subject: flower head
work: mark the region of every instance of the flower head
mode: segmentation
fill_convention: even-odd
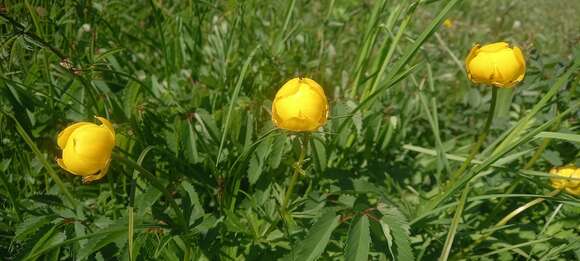
[[[285,83],[278,91],[272,105],[272,120],[277,127],[293,131],[314,131],[326,123],[327,119],[328,111],[328,103],[324,91],[320,85],[313,80],[308,78],[294,78]]]
[[[442,25],[448,29],[452,28],[454,25],[454,21],[448,18],[449,19],[445,19],[443,23],[444,24]]]
[[[100,117],[96,117],[103,125],[98,125],[88,122],[80,122],[72,124],[59,133],[57,142],[62,152],[62,158],[56,160],[58,165],[65,170],[75,175],[83,176],[83,182],[89,182],[98,180],[105,176],[108,170],[112,151],[115,144],[115,132],[111,124],[107,119]]]
[[[477,83],[491,84],[497,87],[504,87],[508,88],[513,86],[522,81],[525,75],[526,65],[524,57],[519,47],[510,47],[508,43],[504,42],[498,42],[481,46],[477,44],[471,49],[469,54],[465,61],[468,77],[472,82]]]
[[[564,190],[569,193],[580,197],[580,169],[573,165],[561,166],[563,167],[554,168],[550,170],[550,174],[555,175],[551,179],[551,185],[557,189]]]

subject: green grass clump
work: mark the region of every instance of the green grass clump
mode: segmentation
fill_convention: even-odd
[[[555,166],[580,163],[580,128],[578,123],[580,2],[564,0],[496,1],[431,0],[401,1],[160,1],[71,1],[27,0],[0,2],[0,257],[9,260],[426,260],[573,260],[580,259],[580,203],[578,197],[551,189],[548,170]],[[468,156],[470,148],[484,126],[492,95],[491,87],[472,85],[466,77],[463,61],[473,43],[508,41],[523,48],[528,68],[524,81],[514,89],[499,91],[492,127],[480,150],[462,175],[452,176]],[[74,121],[91,121],[95,115],[110,119],[116,128],[117,142],[108,176],[98,182],[83,185],[80,178],[58,168],[55,159],[59,156],[56,134]],[[322,130],[311,134],[302,148],[299,135],[275,129],[271,122],[271,102],[278,88],[289,79],[300,75],[315,79],[324,89],[330,104],[330,118]],[[285,207],[285,195],[295,170],[300,175]],[[453,27],[441,27],[443,20],[451,18]],[[296,163],[302,152],[306,153],[302,165]]]

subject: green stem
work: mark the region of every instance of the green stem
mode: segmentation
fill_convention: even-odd
[[[488,136],[489,132],[493,119],[496,105],[497,97],[498,92],[497,87],[492,87],[492,96],[489,110],[488,115],[483,131],[480,133],[476,143],[472,146],[469,155],[459,168],[451,175],[451,179],[454,180],[461,176],[469,166],[471,162],[475,157]]]
[[[133,207],[131,206],[129,206],[127,212],[128,210],[128,232],[127,230],[128,236],[128,244],[129,256],[129,260],[132,261],[134,260],[133,255],[133,248],[134,228],[134,214]]]
[[[288,188],[285,194],[282,205],[282,213],[285,214],[287,210],[288,204],[289,201],[295,186],[297,182],[298,178],[302,171],[302,165],[304,160],[306,149],[306,147],[308,143],[309,138],[309,134],[308,133],[303,136],[302,137],[302,141],[300,154],[299,158],[294,167],[294,172],[292,177]]]

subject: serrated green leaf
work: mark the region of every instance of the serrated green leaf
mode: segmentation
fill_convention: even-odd
[[[190,201],[193,206],[192,205],[192,210],[190,224],[205,214],[205,212],[200,202],[198,193],[196,191],[194,187],[187,181],[183,181],[182,186],[187,193]]]
[[[367,216],[363,215],[349,232],[345,252],[345,260],[350,261],[364,260],[368,260],[369,251],[370,245],[370,240],[369,221]]]
[[[339,225],[339,217],[333,209],[326,209],[324,213],[310,229],[306,238],[300,242],[298,244],[294,251],[290,253],[284,260],[289,260],[310,261],[318,259],[328,244],[330,237],[335,228]]]
[[[264,170],[265,165],[266,166],[265,162],[269,154],[271,148],[272,142],[272,138],[268,138],[263,140],[252,154],[249,165],[248,172],[248,177],[250,184],[255,184],[261,175]]]
[[[380,221],[382,227],[385,234],[390,233],[394,241],[396,249],[390,249],[391,252],[395,253],[396,260],[407,261],[415,260],[413,252],[411,247],[410,240],[410,228],[407,220],[405,216],[395,207],[390,207],[384,204],[380,203],[377,208],[383,215]],[[390,237],[386,237],[388,241]]]
[[[147,209],[153,205],[162,196],[162,192],[160,190],[156,189],[151,185],[147,185],[147,186],[144,191],[145,192],[136,191],[135,202],[135,208],[137,212],[136,214],[138,217],[143,216]]]
[[[54,220],[54,216],[33,216],[27,219],[26,219],[21,223],[17,226],[15,234],[15,240],[23,240],[27,238],[30,234],[35,232],[41,227],[47,224],[53,220]]]
[[[312,151],[313,156],[315,159],[319,171],[323,171],[326,169],[327,163],[327,157],[326,153],[327,153],[325,145],[322,140],[318,137],[314,137],[311,142],[313,150]]]
[[[268,163],[271,169],[275,169],[279,167],[281,160],[283,155],[286,150],[286,144],[288,137],[285,135],[279,135],[274,138],[274,141],[271,150],[269,154],[269,158]]]

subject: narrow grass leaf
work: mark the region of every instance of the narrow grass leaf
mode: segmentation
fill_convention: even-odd
[[[576,143],[580,143],[580,135],[576,134],[567,133],[553,132],[539,132],[534,138],[534,139],[541,138],[546,138],[557,139]]]
[[[392,82],[403,68],[408,65],[410,61],[416,53],[420,48],[426,41],[435,31],[438,26],[442,23],[447,14],[456,4],[463,0],[451,0],[446,4],[428,26],[413,43],[413,45],[406,49],[404,54],[395,64],[386,76],[384,82],[389,83],[382,87],[372,92],[363,100],[361,102],[360,106],[366,103],[367,100],[371,100],[375,97],[380,93],[392,86],[390,83]],[[376,76],[376,77],[380,77],[380,74]]]
[[[45,168],[49,175],[55,182],[67,200],[67,201],[73,208],[77,207],[78,203],[73,197],[71,193],[68,190],[63,182],[52,167],[45,158],[36,145],[32,140],[28,134],[24,129],[20,123],[14,116],[10,114],[6,114],[14,121],[15,125],[17,131],[26,143],[31,149],[35,155]]]
[[[446,240],[439,260],[444,261],[448,259],[458,227],[463,211],[470,188],[468,183],[465,188],[460,199],[459,198],[459,203],[455,211],[455,214],[448,232]]]
[[[578,64],[574,64],[565,74],[559,77],[546,94],[542,96],[542,99],[536,103],[530,112],[523,118],[518,122],[513,130],[496,148],[493,153],[494,154],[501,151],[519,138],[524,131],[526,126],[528,126],[529,121],[532,121],[535,116],[548,102],[568,81],[571,75],[575,70],[578,66]]]
[[[259,46],[254,49],[246,60],[243,66],[233,93],[229,102],[229,107],[228,112],[225,119],[225,122],[222,128],[222,134],[220,144],[218,151],[218,155],[216,161],[216,166],[219,164],[223,150],[224,143],[229,129],[230,121],[233,111],[233,109],[236,103],[242,84],[247,72],[247,70],[255,54],[259,47]]]

